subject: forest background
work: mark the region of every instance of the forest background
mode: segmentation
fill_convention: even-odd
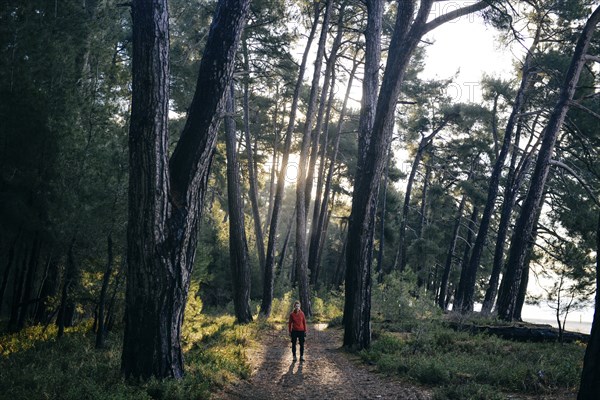
[[[356,91],[365,85],[367,10],[361,1],[319,3],[256,1],[251,4],[234,65],[231,101],[218,110],[223,121],[202,185],[195,256],[188,283],[204,308],[226,307],[243,323],[258,313],[269,317],[274,300],[296,291],[310,317],[333,295],[346,296],[346,313],[358,304],[344,290],[350,283],[368,295],[366,310],[370,311],[370,282],[389,308],[409,305],[386,297],[385,288],[397,287],[407,299],[425,299],[442,309],[470,313],[479,302],[483,313],[509,321],[522,319],[525,301],[551,307],[560,327],[566,315],[592,303],[595,292],[599,179],[598,150],[598,34],[591,37],[585,63],[546,163],[540,156],[556,104],[560,103],[577,41],[597,1],[529,1],[477,2],[435,2],[425,21],[434,22],[456,10],[477,7],[438,28],[461,24],[473,36],[483,23],[496,39],[488,46],[507,49],[502,72],[466,77],[453,71],[432,73],[428,53],[437,47],[429,41],[443,31],[417,38],[398,89],[382,148],[386,149],[375,170],[366,225],[369,264],[365,275],[355,283],[347,244],[357,177],[366,170],[368,141],[362,136],[365,104]],[[69,327],[91,317],[100,348],[107,333],[127,320],[126,280],[131,229],[131,144],[133,36],[130,5],[106,0],[77,2],[4,2],[1,12],[0,193],[0,310],[7,332],[18,332],[31,325],[55,323],[59,337]],[[198,66],[217,2],[175,0],[170,2],[170,43],[168,153],[176,154],[180,131],[185,133],[197,84]],[[381,62],[376,62],[375,73],[385,80],[385,61],[393,49],[397,6],[389,4],[381,10]],[[522,211],[534,188],[537,164],[548,167],[532,211]],[[368,347],[371,334],[360,331],[345,337],[348,346]],[[465,36],[441,47],[458,46],[482,59]],[[233,209],[244,210],[245,225],[233,225]],[[521,230],[520,216],[533,216],[529,232]],[[236,186],[230,166],[241,164]],[[244,207],[231,207],[236,191]],[[300,177],[294,177],[291,166],[299,165]],[[444,59],[464,59],[451,51]],[[537,278],[541,289],[528,291]]]

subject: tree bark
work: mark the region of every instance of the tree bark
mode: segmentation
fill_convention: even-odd
[[[506,273],[502,280],[506,279],[505,291],[499,295],[498,304],[498,314],[501,319],[511,320],[514,313],[515,302],[519,287],[518,276],[525,263],[528,249],[532,236],[544,191],[545,185],[556,140],[575,92],[581,71],[586,62],[586,54],[596,26],[600,20],[600,7],[597,7],[586,23],[579,37],[557,102],[548,121],[527,195],[516,223],[509,252]]]
[[[454,227],[453,228],[451,241],[447,252],[445,264],[441,280],[438,301],[438,305],[442,310],[446,310],[446,302],[448,283],[453,261],[455,256],[455,251],[458,238],[458,235],[461,223],[462,215],[466,202],[466,195],[463,195],[456,214]]]
[[[36,231],[35,233],[29,258],[29,264],[27,272],[23,294],[21,301],[21,307],[18,320],[17,330],[22,330],[25,326],[29,317],[29,306],[31,302],[34,291],[35,277],[38,268],[41,245],[40,233]]]
[[[246,74],[243,81],[243,113],[244,131],[246,146],[246,154],[248,161],[248,175],[250,190],[249,195],[251,202],[256,240],[260,269],[264,275],[265,259],[265,255],[264,238],[262,230],[261,220],[258,201],[258,188],[254,165],[254,156],[250,138],[249,115],[249,78],[250,72],[247,45],[246,40],[242,40],[242,51],[244,67]]]
[[[229,216],[229,237],[230,259],[233,287],[233,294],[235,313],[238,323],[243,324],[253,321],[250,306],[250,270],[248,256],[247,242],[245,232],[244,209],[240,184],[240,172],[239,163],[236,152],[236,132],[235,121],[233,117],[235,110],[233,84],[231,88],[226,104],[225,133],[226,141],[228,210]],[[249,142],[246,147],[250,147]]]
[[[579,390],[577,400],[594,400],[600,392],[600,215],[599,213],[596,235],[596,286],[595,309],[590,338],[587,345],[584,358]]]
[[[314,67],[313,77],[300,149],[298,174],[296,181],[296,227],[295,250],[295,258],[300,302],[307,317],[312,315],[309,289],[308,265],[306,232],[307,226],[307,211],[309,203],[309,197],[306,196],[308,168],[308,161],[313,121],[314,117],[322,65],[333,0],[327,0],[322,26]]]
[[[415,15],[415,1],[398,1],[397,16],[379,96],[377,96],[377,75],[379,67],[378,53],[374,56],[373,49],[380,50],[381,12],[383,5],[381,1],[367,1],[368,20],[365,34],[367,45],[365,61],[365,71],[359,128],[358,157],[348,234],[345,308],[344,309],[344,346],[356,349],[362,349],[370,345],[371,268],[374,226],[374,217],[377,201],[378,190],[392,131],[396,104],[407,67],[414,51],[423,35],[444,23],[461,16],[488,7],[487,2],[483,1],[457,9],[427,22],[434,0],[419,1],[420,7]]]
[[[467,269],[469,262],[469,258],[473,244],[473,236],[476,228],[478,216],[478,208],[475,204],[469,221],[467,230],[468,232],[461,264],[461,272],[459,282],[456,289],[455,297],[453,303],[453,311],[460,311],[462,308],[462,303],[464,296],[466,281]]]
[[[197,243],[197,226],[202,207],[219,124],[218,113],[222,110],[224,93],[232,78],[235,55],[249,6],[249,0],[220,0],[214,14],[199,70],[196,88],[185,125],[172,156],[168,161],[169,48],[169,14],[166,0],[133,0],[133,55],[132,59],[133,89],[129,142],[129,199],[126,306],[125,311],[125,329],[121,368],[124,376],[133,378],[166,377],[181,378],[185,370],[181,344],[181,329]]]
[[[323,242],[322,238],[326,234],[325,223],[328,213],[334,171],[337,159],[342,128],[346,113],[348,100],[350,96],[352,85],[359,63],[356,58],[357,54],[355,53],[352,70],[351,70],[345,95],[336,130],[334,142],[331,152],[327,176],[325,182],[322,199],[319,208],[319,215],[316,221],[316,226],[311,233],[314,233],[314,237],[311,237],[311,242],[310,251],[315,260],[315,263],[319,264],[319,255],[321,252],[321,246]],[[323,158],[322,164],[326,164]],[[313,226],[315,226],[315,220],[313,220]],[[318,196],[316,201],[320,201]],[[311,258],[308,259],[310,263]]]
[[[530,67],[532,55],[537,45],[539,35],[539,31],[535,39],[526,56],[522,69],[522,76],[520,84],[512,111],[507,123],[501,148],[498,156],[495,162],[489,181],[488,191],[486,203],[482,214],[479,228],[472,251],[467,271],[464,294],[461,312],[469,312],[473,311],[475,287],[478,270],[485,245],[491,220],[494,210],[503,168],[511,143],[514,129],[518,121],[519,115],[524,105],[526,92],[531,75]],[[497,118],[494,114],[493,118]]]
[[[108,288],[113,269],[114,258],[113,251],[112,233],[107,236],[107,263],[105,272],[104,272],[100,295],[98,303],[97,327],[96,336],[96,341],[95,345],[96,349],[104,349],[105,341],[104,342],[106,332],[105,325],[105,307]]]
[[[337,32],[326,64],[324,81],[321,96],[318,113],[316,126],[311,139],[311,154],[307,177],[305,195],[309,203],[312,192],[312,186],[316,160],[320,158],[319,172],[310,231],[308,262],[308,266],[311,272],[310,280],[311,284],[315,285],[319,273],[320,265],[317,261],[317,256],[319,252],[320,235],[316,232],[319,227],[319,219],[323,187],[324,175],[329,137],[329,124],[332,106],[334,99],[336,76],[335,71],[335,67],[344,30],[343,27],[345,3],[341,3],[338,15]],[[320,134],[323,129],[323,137],[321,148],[319,150]],[[325,127],[323,128],[323,119],[325,115]],[[307,206],[307,211],[311,208]]]
[[[263,296],[261,306],[260,314],[265,317],[269,316],[271,312],[273,296],[275,253],[276,242],[280,211],[283,200],[287,167],[298,105],[300,91],[302,84],[309,52],[317,28],[320,11],[320,7],[319,3],[314,3],[314,16],[306,47],[304,52],[297,79],[294,91],[288,124],[286,131],[282,158],[277,180],[275,198],[273,202],[265,264],[265,274],[263,284]]]

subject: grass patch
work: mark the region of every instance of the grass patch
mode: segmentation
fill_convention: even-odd
[[[255,337],[256,324],[241,326],[234,324],[233,316],[208,316],[188,308],[182,336],[186,367],[186,376],[180,380],[152,380],[136,384],[125,382],[120,373],[121,352],[122,348],[121,332],[109,335],[107,349],[97,351],[94,347],[95,336],[90,332],[90,326],[85,324],[68,331],[62,339],[58,340],[52,327],[45,331],[40,327],[30,327],[19,333],[0,337],[1,354],[0,359],[0,397],[10,399],[116,399],[207,399],[211,392],[237,377],[247,378],[251,371],[244,354],[244,348],[252,344],[250,338]],[[199,305],[190,300],[191,308]]]
[[[456,332],[444,326],[441,321],[429,320],[415,323],[416,327],[408,334],[387,331],[378,331],[370,349],[361,352],[362,360],[376,365],[380,371],[388,374],[401,376],[419,383],[436,387],[435,399],[497,399],[499,391],[528,394],[549,394],[576,390],[579,380],[585,347],[579,344],[541,343],[529,343],[515,342],[488,335],[474,335],[464,332]]]

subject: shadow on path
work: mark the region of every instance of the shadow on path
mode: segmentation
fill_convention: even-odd
[[[310,325],[305,346],[305,362],[292,362],[290,339],[284,325],[281,329],[265,332],[259,337],[260,346],[247,350],[247,356],[252,367],[252,374],[250,379],[236,382],[213,396],[214,399],[319,399],[400,399],[421,400],[430,399],[431,395],[425,390],[409,386],[368,370],[364,365],[351,360],[352,356],[340,349],[342,333],[339,329],[325,329],[326,325]]]

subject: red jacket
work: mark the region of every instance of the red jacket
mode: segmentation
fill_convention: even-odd
[[[299,312],[294,311],[290,313],[288,325],[288,329],[290,333],[293,331],[302,331],[306,332],[307,330],[306,321],[305,316],[302,310],[297,311]]]

